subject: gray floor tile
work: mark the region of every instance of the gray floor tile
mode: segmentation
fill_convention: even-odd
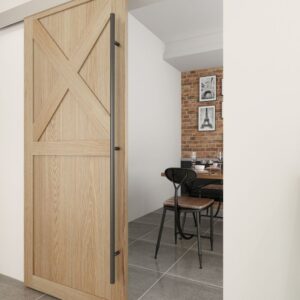
[[[213,287],[206,285],[196,283],[187,280],[166,276],[161,279],[142,299],[143,300],[190,300],[219,300],[223,299],[222,296],[223,290],[220,288]]]
[[[145,291],[158,280],[161,275],[161,274],[156,272],[139,268],[131,266],[129,266],[128,271],[128,277],[129,275],[128,284],[128,300],[137,300],[140,296],[144,294]]]
[[[171,216],[173,219],[174,213],[174,212],[170,210],[167,210],[166,212],[166,216]],[[163,207],[159,209],[154,211],[153,213],[159,214],[162,215],[163,213]]]
[[[196,239],[195,237],[189,240],[180,240],[178,237],[177,244],[178,245],[175,245],[174,234],[174,228],[168,227],[164,227],[162,235],[161,243],[162,243],[175,246],[181,248],[186,248],[186,249],[191,247],[191,245],[195,243]],[[157,229],[150,232],[150,233],[143,237],[143,240],[146,240],[151,241],[156,243],[157,241],[159,230],[160,229]]]
[[[3,300],[35,300],[41,296],[43,294],[34,290],[24,287],[23,283],[5,276],[4,275],[0,275],[0,299]]]
[[[163,215],[155,213],[152,213],[148,214],[135,220],[134,221],[134,222],[146,224],[151,224],[159,226],[161,222],[162,216]],[[171,215],[169,215],[167,214],[165,218],[165,222],[167,222],[171,220]]]
[[[195,248],[186,253],[184,256],[168,273],[171,274],[178,275],[185,278],[194,280],[208,283],[219,286],[222,286],[223,282],[223,256],[206,252],[203,253],[203,267],[201,270],[199,267],[198,253]]]
[[[136,239],[144,235],[157,227],[158,226],[156,226],[152,224],[145,224],[133,222],[130,222],[128,226],[129,226],[129,238],[132,239]]]
[[[223,255],[223,236],[218,234],[214,234],[214,248],[213,253]],[[206,251],[211,251],[210,241],[211,240],[202,238],[202,249]],[[195,244],[194,249],[198,250],[197,249],[197,244]]]
[[[135,241],[137,239],[128,238],[128,245],[129,245]]]
[[[153,212],[153,213],[162,214],[163,212],[163,207],[162,207],[158,209]]]
[[[214,233],[218,234],[223,235],[223,220],[218,219],[214,224]]]
[[[138,240],[132,244],[129,248],[129,264],[144,267],[156,271],[161,272],[165,272],[172,264],[176,262],[177,259],[183,255],[186,249],[161,244],[158,255],[157,259],[154,259],[155,249],[156,244],[148,241]]]
[[[221,208],[218,214],[219,217],[223,217],[223,209]],[[217,210],[215,208],[214,212],[216,213]]]
[[[188,214],[185,224],[184,229],[186,232],[190,232],[196,234],[196,229],[193,217],[192,218],[191,214]],[[208,231],[210,227],[210,219],[206,217],[202,217],[201,224],[201,232],[204,233]],[[172,220],[165,223],[165,226],[168,227],[174,228],[174,219],[172,219]]]

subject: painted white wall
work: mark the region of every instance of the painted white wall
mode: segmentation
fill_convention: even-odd
[[[292,0],[268,0],[264,1],[258,0],[248,1],[226,0],[224,6],[224,50],[225,114],[224,118],[225,164],[225,248],[224,256],[225,282],[224,288],[225,300],[300,300],[300,96],[299,74],[300,66],[300,35],[299,2]]]
[[[23,132],[24,128],[23,121],[24,106],[23,87],[23,23],[0,31],[0,273],[13,277],[23,281],[23,250],[24,246],[23,231],[23,216],[24,212],[23,193],[23,153],[24,149],[23,142]]]
[[[18,6],[28,2],[31,0],[2,0],[0,3],[0,13],[2,12]]]
[[[128,197],[129,205],[128,209],[130,221],[161,207],[164,199],[173,194],[173,186],[159,175],[166,167],[179,166],[181,153],[181,73],[163,60],[164,43],[159,39],[135,18],[129,14],[128,35],[128,152],[129,186]]]
[[[23,0],[3,1],[0,2],[0,29],[22,21],[27,17],[47,9],[64,3],[71,0],[42,0],[44,1],[36,0]]]

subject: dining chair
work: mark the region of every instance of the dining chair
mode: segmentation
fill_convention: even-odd
[[[215,214],[214,215],[215,218],[220,218],[222,219],[224,217],[218,216],[220,209],[223,203],[223,184],[209,184],[207,185],[206,185],[201,188],[201,196],[202,196],[206,198],[214,199],[218,204],[217,210]]]
[[[163,212],[158,236],[155,253],[155,260],[159,250],[163,229],[166,213],[169,210],[174,212],[174,232],[175,244],[177,244],[177,237],[178,235],[183,239],[187,240],[197,236],[198,253],[200,269],[202,266],[202,247],[201,238],[209,238],[210,240],[211,250],[213,250],[213,205],[214,201],[213,199],[184,196],[179,196],[179,190],[184,183],[188,184],[197,178],[196,172],[190,169],[178,168],[169,168],[165,170],[165,177],[172,182],[174,187],[175,192],[174,196],[165,201],[163,207]],[[196,220],[197,234],[189,233],[184,232],[181,225],[180,214],[183,213],[190,213],[195,215]],[[201,224],[200,220],[202,211],[210,208],[210,236],[201,236]]]

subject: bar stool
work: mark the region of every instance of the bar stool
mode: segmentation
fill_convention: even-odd
[[[194,180],[197,176],[195,172],[191,169],[177,168],[169,168],[165,170],[165,177],[173,183],[175,191],[174,197],[168,199],[164,202],[163,211],[157,243],[155,253],[155,258],[156,260],[159,249],[166,213],[167,210],[170,210],[174,212],[175,226],[174,230],[175,238],[175,245],[177,242],[177,237],[178,233],[182,239],[190,239],[194,236],[198,236],[197,237],[199,264],[202,269],[202,252],[201,237],[210,239],[211,249],[213,251],[213,206],[214,200],[212,199],[191,197],[185,196],[178,196],[178,192],[183,183],[189,183]],[[183,213],[191,213],[195,215],[196,219],[197,235],[190,233],[184,233],[182,227],[180,223],[180,214]],[[210,236],[201,236],[201,227],[200,220],[202,211],[210,209]]]

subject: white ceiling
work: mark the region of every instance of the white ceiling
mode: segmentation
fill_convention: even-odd
[[[221,0],[129,0],[130,13],[142,23],[166,44],[165,59],[167,61],[180,70],[185,71],[193,69],[222,66],[223,62],[222,56],[223,40],[223,1]]]
[[[150,5],[133,10],[131,12],[136,18],[157,35],[162,40],[165,42],[173,41],[189,37],[193,37],[198,35],[217,32],[218,31],[222,31],[222,0],[163,0]]]
[[[223,0],[129,0],[129,7],[130,13],[142,23],[159,38],[165,43],[165,48],[164,59],[176,68],[182,71],[222,66],[223,64],[223,17]],[[70,0],[0,0],[0,28],[12,24],[21,20],[26,16],[53,6],[69,1]]]

